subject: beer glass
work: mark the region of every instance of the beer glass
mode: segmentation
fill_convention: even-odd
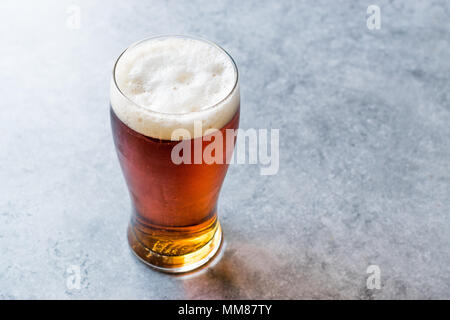
[[[110,116],[114,143],[124,177],[128,187],[132,205],[132,212],[127,234],[129,245],[138,258],[152,267],[164,272],[175,273],[190,271],[203,265],[217,253],[222,241],[222,233],[217,214],[217,205],[220,191],[233,152],[236,139],[235,132],[239,125],[240,105],[238,71],[233,59],[224,49],[206,40],[182,36],[161,36],[143,40],[132,45],[120,55],[114,66],[110,92]],[[205,160],[205,153],[212,155],[215,161]],[[209,152],[214,141],[216,147],[213,152]],[[178,135],[173,133],[179,129],[182,134]],[[147,106],[141,101],[151,101]]]

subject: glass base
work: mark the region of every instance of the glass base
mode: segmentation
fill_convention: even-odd
[[[169,273],[182,273],[191,271],[202,266],[212,259],[218,251],[222,242],[222,233],[220,224],[217,220],[215,234],[210,241],[196,251],[181,255],[165,255],[153,251],[144,245],[137,237],[132,224],[129,225],[127,235],[129,244],[134,254],[143,262],[149,266],[159,271]]]

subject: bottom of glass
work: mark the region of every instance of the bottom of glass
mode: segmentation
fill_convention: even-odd
[[[129,225],[127,234],[129,244],[134,254],[144,263],[156,270],[167,273],[182,273],[192,271],[204,265],[214,257],[220,248],[222,241],[222,233],[220,223],[217,222],[216,230],[211,240],[198,250],[182,255],[164,255],[151,250],[142,244],[137,237],[132,224]]]

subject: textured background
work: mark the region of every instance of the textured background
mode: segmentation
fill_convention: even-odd
[[[146,298],[220,298],[314,298],[359,299],[450,298],[450,3],[446,1],[188,1],[52,1],[2,1],[0,39],[0,298]],[[228,243],[221,259],[196,275],[174,277],[154,272],[136,260],[127,247],[125,232],[130,210],[128,194],[113,147],[108,116],[109,79],[114,60],[127,45],[151,35],[171,33],[196,35],[218,42],[236,59],[241,74],[242,128],[280,128],[280,172],[275,176],[260,176],[258,165],[232,165],[221,194],[219,213]],[[366,26],[366,9],[371,3],[381,6],[381,30],[369,31]],[[373,263],[381,267],[381,290],[366,290],[366,268]],[[81,28],[75,31],[65,27],[70,3],[81,8]],[[81,267],[81,289],[67,288],[67,268],[73,264]]]

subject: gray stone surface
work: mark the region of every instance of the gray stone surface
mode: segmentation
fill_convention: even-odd
[[[172,299],[282,298],[359,299],[450,298],[450,4],[446,1],[250,1],[198,1],[52,1],[1,1],[0,100],[0,299],[16,298],[79,299],[83,298]],[[131,206],[112,143],[108,112],[109,78],[114,60],[128,44],[151,35],[176,33],[201,36],[223,45],[236,60],[241,71],[242,128],[280,128],[280,172],[273,176],[261,176],[257,165],[235,165],[230,168],[221,196],[219,212],[227,242],[222,258],[204,271],[188,276],[174,277],[152,271],[136,260],[127,247],[125,231]],[[381,7],[381,30],[369,31],[366,26],[366,8],[374,2]],[[381,268],[381,290],[366,289],[366,268],[374,263]],[[75,31],[65,27],[70,3],[81,8],[81,28]],[[79,265],[82,278],[80,290],[66,287],[70,265]]]

